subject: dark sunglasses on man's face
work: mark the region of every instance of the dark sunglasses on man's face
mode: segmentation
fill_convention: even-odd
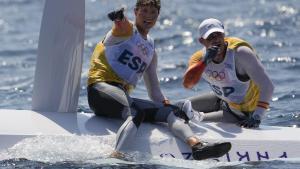
[[[213,32],[215,33],[211,33],[206,39],[207,41],[211,41],[216,38],[221,38],[219,37],[223,38],[224,34],[220,32]]]

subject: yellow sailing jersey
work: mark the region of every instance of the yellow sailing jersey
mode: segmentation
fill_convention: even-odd
[[[123,84],[126,89],[129,90],[133,88],[133,86],[128,84],[117,75],[113,70],[106,59],[105,54],[105,46],[103,42],[99,42],[95,48],[92,55],[90,62],[90,67],[88,75],[88,80],[87,84],[89,85],[93,84],[97,82],[114,82],[118,83]],[[121,29],[117,29],[115,25],[113,26],[111,35],[115,37],[119,37],[124,39],[124,40],[128,39],[132,36],[133,32],[133,24],[131,23],[126,19],[122,25]]]
[[[88,85],[90,85],[97,82],[115,82],[123,84],[125,82],[120,78],[118,76],[112,69],[108,63],[105,56],[105,47],[103,43],[101,42],[99,43],[98,43],[92,55],[92,57],[90,63],[90,67],[88,75]]]
[[[251,112],[255,111],[256,107],[259,100],[260,94],[260,90],[258,86],[250,79],[249,82],[250,83],[246,94],[245,94],[244,98],[240,103],[230,102],[229,101],[229,105],[230,107],[243,112]],[[225,40],[228,44],[228,48],[231,49],[235,50],[239,47],[242,46],[246,46],[253,50],[254,50],[252,46],[245,41],[238,38],[225,38]]]

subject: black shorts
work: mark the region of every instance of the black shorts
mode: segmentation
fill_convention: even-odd
[[[136,112],[143,112],[145,115],[143,121],[152,122],[165,122],[169,114],[174,110],[174,106],[165,106],[161,103],[157,103],[147,100],[140,99],[136,98],[131,98],[125,91],[122,87],[115,84],[108,83],[104,82],[100,82],[88,86],[87,91],[88,98],[88,102],[90,107],[96,115],[101,116],[115,118],[120,118],[125,119],[129,116],[136,116]]]
[[[116,118],[122,118],[122,112],[123,110],[127,105],[122,104],[122,102],[112,94],[117,93],[124,92],[125,96],[125,92],[121,89],[115,86],[110,85],[105,83],[94,83],[96,84],[89,85],[87,88],[88,103],[93,112],[97,115],[102,116]],[[126,97],[122,98],[126,100]]]

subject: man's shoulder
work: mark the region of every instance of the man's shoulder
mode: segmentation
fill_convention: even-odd
[[[243,65],[253,63],[255,62],[256,64],[258,60],[258,63],[260,59],[259,58],[255,52],[250,48],[247,46],[241,46],[236,49],[235,59],[238,64],[236,65]]]
[[[254,54],[254,51],[248,46],[239,46],[236,48],[236,52],[238,53],[242,53],[243,55],[243,53],[248,54]]]
[[[234,37],[228,36],[230,37],[225,37],[225,41],[227,41],[234,42],[232,41],[241,42],[245,42],[247,41],[243,39],[238,37]]]
[[[252,50],[253,50],[253,48],[246,40],[236,37],[226,37],[225,40],[228,44],[228,46],[230,49],[237,50],[241,47],[244,47],[245,46]]]

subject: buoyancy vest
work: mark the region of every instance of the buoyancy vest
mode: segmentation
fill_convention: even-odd
[[[119,44],[110,46],[106,46],[105,52],[105,56],[108,63],[115,73],[121,78],[129,84],[135,86],[140,78],[141,78],[144,72],[150,64],[153,58],[154,52],[154,45],[153,41],[149,36],[147,40],[144,40],[137,30],[134,32],[132,37],[125,41]]]
[[[251,79],[245,82],[238,79],[236,72],[236,68],[235,57],[237,57],[236,52],[237,48],[241,46],[246,46],[254,50],[248,43],[240,39],[236,38],[225,38],[225,43],[226,41],[228,45],[225,57],[222,62],[217,64],[213,62],[209,63],[204,70],[202,77],[208,82],[211,88],[216,95],[220,98],[228,103],[230,107],[236,110],[243,112],[253,112],[256,108],[257,103],[259,98],[259,88]],[[203,52],[198,53],[203,55]]]
[[[147,40],[143,39],[136,29],[135,30],[130,38],[118,44],[110,46],[105,46],[102,42],[98,43],[93,53],[91,60],[89,72],[88,77],[88,85],[98,82],[115,82],[126,85],[128,89],[132,89],[140,78],[151,62],[153,58],[154,52],[154,43],[152,39],[148,36]]]

